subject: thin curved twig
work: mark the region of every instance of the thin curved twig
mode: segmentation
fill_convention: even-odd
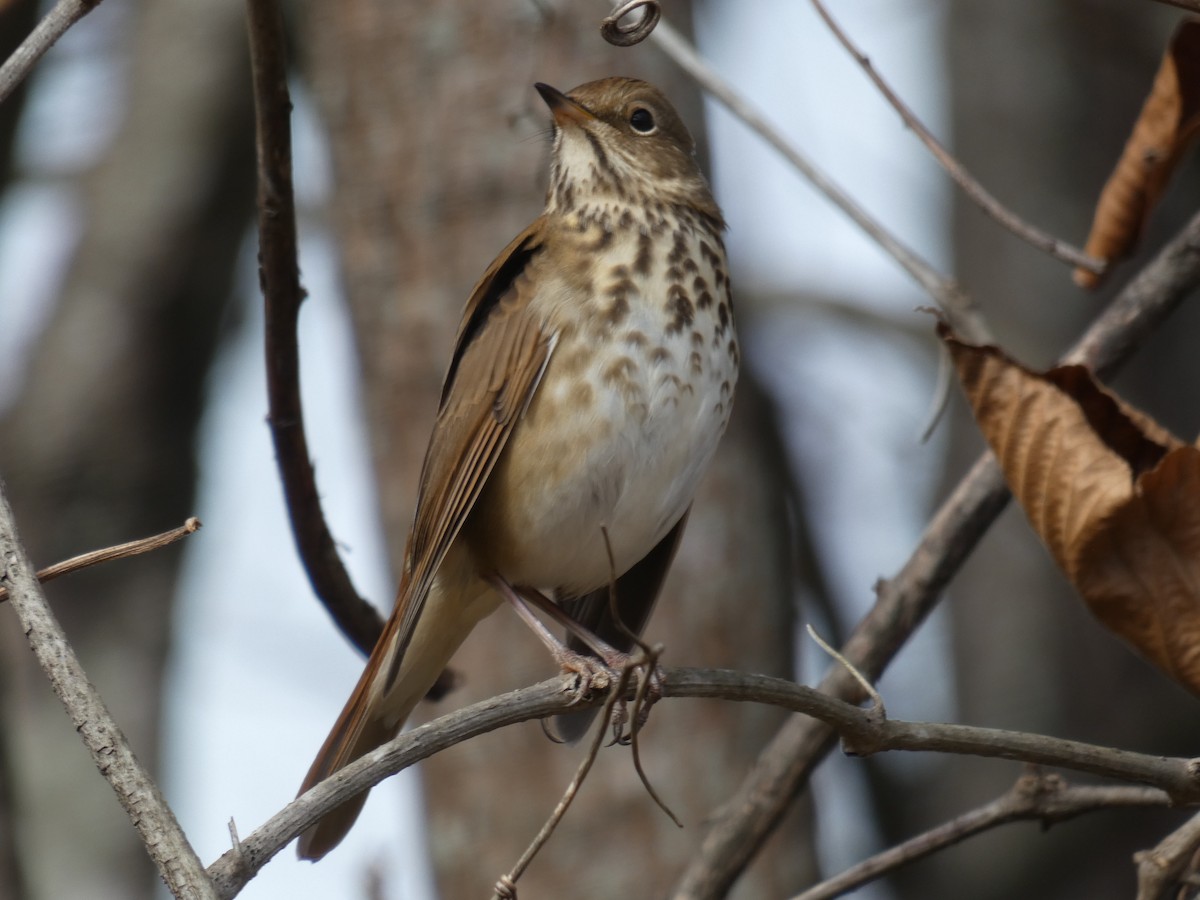
[[[70,27],[97,7],[102,0],[59,0],[27,37],[0,67],[0,102],[4,101],[22,82],[41,58],[66,32]]]
[[[953,369],[949,354],[943,345],[937,349],[938,364],[936,378],[931,402],[925,421],[919,433],[919,443],[927,443],[932,437],[948,405],[953,381]]]
[[[259,277],[265,305],[267,382],[269,402],[269,424],[297,550],[315,592],[343,633],[365,654],[369,654],[383,629],[379,612],[355,590],[324,516],[306,439],[299,385],[298,317],[304,293],[299,280],[290,129],[291,103],[287,86],[286,51],[282,15],[278,0],[248,0],[248,18],[255,108],[258,172]]]
[[[1044,232],[1022,219],[1006,207],[979,183],[945,147],[940,143],[882,77],[866,55],[853,42],[828,11],[822,0],[810,0],[817,13],[842,46],[862,69],[884,97],[952,179],[974,203],[1005,228],[1034,247],[1074,267],[1079,267],[1098,275],[1103,273],[1107,262],[1092,257],[1070,244]]]
[[[986,831],[1016,821],[1037,820],[1047,827],[1093,811],[1121,807],[1161,807],[1170,805],[1170,798],[1165,792],[1153,788],[1126,786],[1072,786],[1059,776],[1046,774],[1036,768],[1023,774],[1006,793],[994,800],[869,858],[795,896],[792,900],[827,900],[844,895],[895,870]]]
[[[990,451],[981,456],[936,513],[909,559],[897,575],[876,585],[877,601],[869,613],[862,619],[841,652],[871,679],[878,679],[896,653],[939,602],[941,592],[1008,501],[1010,496]],[[761,847],[816,766],[834,744],[833,732],[823,723],[792,717],[761,753],[758,763],[712,823],[703,843],[670,895],[698,899],[722,897]],[[1129,358],[1143,339],[1175,309],[1186,295],[1200,285],[1200,218],[1198,214],[1120,293],[1063,359],[1086,364],[1104,378]],[[860,699],[860,688],[838,667],[823,680],[821,688],[841,698]]]
[[[130,745],[82,667],[48,603],[20,541],[10,505],[0,485],[0,580],[8,589],[12,607],[41,666],[103,777],[107,780],[137,830],[143,844],[174,897],[215,900],[217,892],[156,783],[136,759]]]
[[[601,35],[608,43],[621,47],[633,46],[646,39],[657,25],[661,16],[661,8],[657,0],[629,0],[617,7],[601,22]],[[643,11],[638,21],[626,25],[621,23],[624,18],[639,8]]]
[[[805,627],[809,636],[819,647],[823,651],[846,670],[858,683],[861,689],[871,701],[871,709],[874,714],[883,718],[887,717],[886,706],[880,693],[861,672],[838,651],[829,644],[815,629],[810,622]]]
[[[663,672],[662,697],[706,698],[769,704],[814,717],[842,736],[857,754],[901,750],[923,750],[1008,759],[1021,759],[1144,784],[1163,790],[1175,804],[1200,804],[1200,761],[1135,753],[1039,735],[950,724],[908,722],[883,719],[872,709],[863,709],[818,690],[779,678],[727,670],[676,668]],[[465,707],[409,731],[351,764],[294,800],[207,869],[222,899],[232,898],[284,846],[326,813],[396,772],[458,743],[505,726],[597,704],[606,698],[578,699],[573,676],[561,676]]]
[[[631,706],[630,719],[629,743],[631,758],[637,776],[648,795],[677,828],[683,829],[683,823],[661,796],[650,780],[643,766],[641,756],[641,727],[639,723],[648,712],[649,697],[658,669],[658,661],[665,647],[660,643],[648,648],[639,637],[639,644],[644,655],[642,660],[633,663],[633,668],[642,668],[642,675],[639,679]]]
[[[138,555],[170,545],[197,531],[203,525],[197,517],[189,517],[182,526],[156,535],[85,553],[46,567],[37,571],[36,579],[43,584],[56,578],[94,565]],[[8,591],[0,586],[0,603],[8,599]]]
[[[739,92],[714,69],[683,36],[663,19],[650,36],[660,48],[704,89],[775,149],[804,177],[900,265],[939,306],[957,330],[960,324],[981,343],[993,343],[984,317],[969,295],[951,278],[939,272],[918,254],[902,242],[871,216],[839,186],[812,163]]]
[[[500,877],[494,889],[493,900],[505,900],[516,897],[516,883],[537,854],[549,839],[571,805],[597,757],[605,736],[605,727],[601,724],[596,730],[589,748],[578,766],[574,776],[545,823],[508,873]],[[602,716],[602,723],[608,723],[618,701],[624,697],[632,670],[632,666],[625,666],[622,670],[619,679],[608,692]]]
[[[857,48],[820,0],[811,0],[817,12],[835,37],[863,70],[902,119],[966,195],[1004,227],[1036,248],[1071,265],[1099,275],[1106,269],[1106,262],[1092,257],[1067,242],[1046,233],[1026,222],[1002,204],[940,143],[876,70],[868,57]],[[616,46],[630,46],[644,40],[654,29],[658,20],[658,8],[656,4],[633,1],[619,7],[602,22],[602,36]],[[783,152],[777,141],[762,128],[763,122],[754,123],[715,91],[690,68],[698,63],[709,69],[708,79],[716,76],[692,48],[688,48],[695,58],[686,64],[670,51],[680,36],[667,26],[667,51],[678,63],[756,131]],[[824,193],[825,176],[814,180],[809,163],[800,163],[785,151],[790,161]],[[649,7],[640,21],[629,27],[618,26],[620,19],[642,5]],[[926,274],[919,274],[884,244],[885,248],[932,294]],[[833,195],[826,192],[828,196],[877,241],[876,224],[869,229]],[[911,264],[916,254],[902,253]],[[751,110],[753,118],[761,118]]]

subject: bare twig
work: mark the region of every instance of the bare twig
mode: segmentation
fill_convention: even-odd
[[[878,583],[876,604],[860,622],[842,650],[846,658],[875,680],[937,603],[943,589],[1010,498],[991,452],[982,455],[934,516],[909,560],[894,578]],[[787,722],[759,757],[759,761],[713,823],[701,847],[670,896],[691,899],[721,897],[760,848],[815,767],[833,745],[833,732],[824,724],[795,717]],[[1092,325],[1064,359],[1084,362],[1103,376],[1113,373],[1133,352],[1139,344],[1200,282],[1200,218],[1199,214],[1120,292],[1106,311]],[[840,697],[861,698],[861,689],[839,668],[825,677],[821,688]]]
[[[1152,849],[1134,854],[1134,860],[1137,866],[1138,886],[1137,900],[1167,900],[1175,895],[1170,891],[1178,885],[1181,876],[1200,846],[1200,814],[1191,818]]]
[[[258,169],[259,274],[266,312],[266,356],[270,428],[296,546],[313,588],[340,629],[365,655],[371,651],[383,628],[378,611],[357,593],[343,564],[324,516],[307,445],[299,387],[299,352],[296,331],[303,291],[299,278],[292,172],[290,124],[291,101],[288,93],[284,29],[278,0],[248,0],[248,22],[254,87]]]
[[[507,725],[577,709],[586,704],[573,690],[573,678],[556,678],[484,701],[441,717],[405,733],[346,767],[291,802],[259,828],[243,838],[237,851],[229,850],[207,868],[222,900],[235,897],[270,859],[311,824],[349,797],[368,789],[395,772],[458,743]]]
[[[818,690],[783,679],[734,671],[678,668],[663,673],[663,697],[709,698],[769,704],[817,718],[843,737],[856,754],[899,750],[944,752],[1007,759],[1020,759],[1149,785],[1165,792],[1175,804],[1200,804],[1200,761],[1135,753],[1039,735],[949,724],[919,723],[880,719],[871,709],[863,709]],[[406,767],[458,743],[518,722],[551,716],[601,702],[601,697],[580,699],[575,692],[573,676],[555,678],[474,704],[413,729],[351,764],[296,799],[208,868],[221,898],[231,898],[283,847],[328,811]]]
[[[647,649],[643,642],[639,641],[644,654],[643,659],[630,663],[635,668],[641,668],[644,674],[639,679],[635,695],[631,707],[631,717],[632,723],[629,735],[632,762],[641,783],[651,798],[675,826],[682,829],[683,825],[678,817],[662,798],[649,779],[642,764],[640,749],[641,722],[643,718],[648,693],[659,672],[658,661],[663,650],[663,645],[659,644]]]
[[[925,423],[920,430],[919,439],[920,443],[926,443],[931,439],[948,405],[953,378],[953,369],[949,355],[944,346],[938,347],[938,366],[933,395]]]
[[[190,900],[208,900],[217,896],[211,881],[154,781],[137,761],[130,746],[85,673],[46,600],[19,539],[8,500],[0,486],[0,581],[7,587],[13,609],[42,668],[105,779],[110,784],[133,823],[167,887],[175,897]]]
[[[1081,250],[1044,232],[1021,219],[989,193],[932,134],[893,90],[875,68],[868,57],[858,48],[831,15],[821,0],[810,0],[816,11],[836,38],[864,71],[905,123],[929,150],[935,159],[971,200],[1009,231],[1036,248],[1075,267],[1080,267],[1096,274],[1103,273],[1107,262],[1089,256]]]
[[[56,578],[94,565],[138,555],[170,545],[199,530],[202,524],[198,518],[190,517],[182,526],[153,536],[85,553],[41,569],[36,574],[37,581],[43,584]],[[0,603],[8,599],[8,591],[0,586]]]
[[[953,279],[942,274],[888,231],[855,202],[847,193],[814,165],[740,93],[702,58],[693,46],[664,20],[659,22],[651,37],[664,52],[702,87],[773,147],[819,191],[823,194],[899,264],[943,310],[957,330],[960,324],[981,343],[991,343],[990,332],[982,315],[972,300]]]
[[[505,900],[516,895],[515,885],[529,864],[549,839],[569,808],[591,768],[602,745],[606,729],[600,726],[596,731],[588,751],[580,763],[574,776],[550,816],[510,871],[501,877],[494,889],[494,900]],[[602,722],[608,722],[618,701],[624,697],[633,667],[625,666],[617,681],[609,690],[602,715]]]
[[[1059,776],[1045,774],[1035,769],[1020,777],[1011,789],[995,800],[872,857],[802,892],[793,900],[828,900],[848,893],[890,872],[990,829],[1016,821],[1038,820],[1046,827],[1096,810],[1123,807],[1168,806],[1171,799],[1163,792],[1154,788],[1119,786],[1070,786]]]
[[[848,197],[805,159],[726,83],[714,71],[680,35],[664,23],[659,26],[658,43],[678,64],[736,115],[774,146],[799,170],[899,262],[940,304],[939,291],[956,300],[957,287],[893,238],[850,201]],[[811,0],[817,12],[837,39],[860,66],[907,125],[925,145],[951,178],[961,187],[968,197],[1007,229],[1036,248],[1072,265],[1099,274],[1105,270],[1105,261],[1092,258],[1081,250],[1025,222],[991,195],[933,135],[887,83],[834,19],[820,0]],[[618,25],[620,19],[642,3],[625,3],[604,20],[601,31],[605,39],[618,46],[629,46],[645,39],[654,30],[657,19],[649,9],[636,25],[621,29]]]
[[[602,525],[601,532],[605,546],[609,569],[608,599],[610,616],[616,625],[641,653],[641,659],[629,659],[623,671],[621,681],[625,683],[632,668],[644,674],[639,679],[629,714],[630,728],[628,739],[635,771],[648,794],[677,827],[683,827],[677,816],[663,800],[651,783],[642,765],[639,742],[642,723],[648,715],[650,706],[657,698],[649,695],[651,686],[658,674],[658,662],[664,649],[661,643],[652,647],[643,640],[640,634],[628,627],[621,617],[618,602],[616,564],[607,527]],[[614,742],[622,743],[621,726],[614,723]],[[605,722],[610,721],[610,715],[605,715]]]
[[[40,59],[66,32],[69,28],[99,5],[100,0],[59,0],[0,68],[0,102],[4,101],[26,77]]]
[[[1167,792],[1175,803],[1200,804],[1200,760],[1147,755],[1041,735],[954,724],[910,722],[880,718],[872,708],[860,708],[854,703],[834,698],[828,692],[776,678],[731,671],[683,668],[667,670],[663,688],[664,697],[705,697],[775,705],[822,722],[842,737],[848,752],[858,756],[898,750],[936,752],[1020,760],[1155,786]]]
[[[806,624],[806,630],[812,640],[828,655],[839,664],[856,680],[863,691],[870,698],[874,712],[882,718],[887,718],[886,707],[881,695],[865,676],[838,651],[822,638],[811,624]]]
[[[1064,364],[1078,363],[1090,367],[1100,379],[1108,378],[1126,361],[1153,330],[1186,296],[1200,285],[1200,215],[1197,215],[1121,291],[1110,307],[1062,358]]]
[[[653,31],[661,16],[661,5],[655,0],[630,0],[620,5],[601,22],[601,34],[604,39],[615,46],[628,47],[640,43]],[[623,18],[640,8],[643,12],[637,21],[629,24],[622,24]]]

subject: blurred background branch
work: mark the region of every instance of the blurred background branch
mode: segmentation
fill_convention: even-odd
[[[292,529],[299,556],[315,592],[339,628],[364,655],[369,655],[382,630],[382,620],[376,608],[359,596],[342,561],[324,515],[309,450],[301,399],[297,327],[304,291],[300,283],[295,206],[292,181],[291,118],[286,45],[282,8],[276,0],[249,0],[248,24],[256,116],[258,179],[259,279],[265,302],[266,334],[265,354],[269,408],[268,419]]]

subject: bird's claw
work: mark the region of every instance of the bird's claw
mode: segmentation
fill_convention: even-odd
[[[621,699],[616,703],[612,716],[613,744],[624,746],[631,743],[635,734],[641,730],[648,720],[651,708],[663,695],[664,672],[653,660],[635,661],[631,659],[625,663],[638,671],[639,688],[633,702],[634,712],[631,726],[628,701]]]
[[[593,656],[567,651],[561,654],[558,661],[564,672],[576,676],[569,689],[573,696],[571,705],[576,705],[591,698],[594,692],[606,692],[616,681],[617,674],[603,661]]]
[[[663,695],[664,672],[654,659],[622,653],[607,654],[604,659],[564,649],[558,656],[558,661],[564,672],[576,676],[568,689],[572,695],[571,706],[590,700],[598,692],[606,692],[621,683],[628,668],[638,680],[638,690],[633,702],[634,712],[631,720],[628,701],[623,697],[616,700],[611,717],[612,743],[627,746],[648,720],[651,708]]]

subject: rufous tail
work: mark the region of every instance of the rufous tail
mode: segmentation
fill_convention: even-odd
[[[465,637],[481,617],[494,609],[498,599],[489,595],[485,584],[472,576],[462,557],[451,555],[429,587],[410,634],[400,635],[408,604],[417,602],[406,579],[402,581],[396,606],[352,694],[303,781],[302,793],[394,737],[410,714],[431,687]],[[300,835],[297,852],[301,859],[318,860],[336,847],[353,825],[366,800],[366,790],[330,812]]]
[[[371,708],[371,682],[376,675],[375,666],[368,665],[355,689],[309,770],[300,789],[301,794],[352,762],[395,737],[403,723],[403,717],[393,725],[386,725],[378,711]],[[369,794],[364,791],[330,812],[300,835],[297,848],[300,859],[319,860],[342,841],[356,820]]]

